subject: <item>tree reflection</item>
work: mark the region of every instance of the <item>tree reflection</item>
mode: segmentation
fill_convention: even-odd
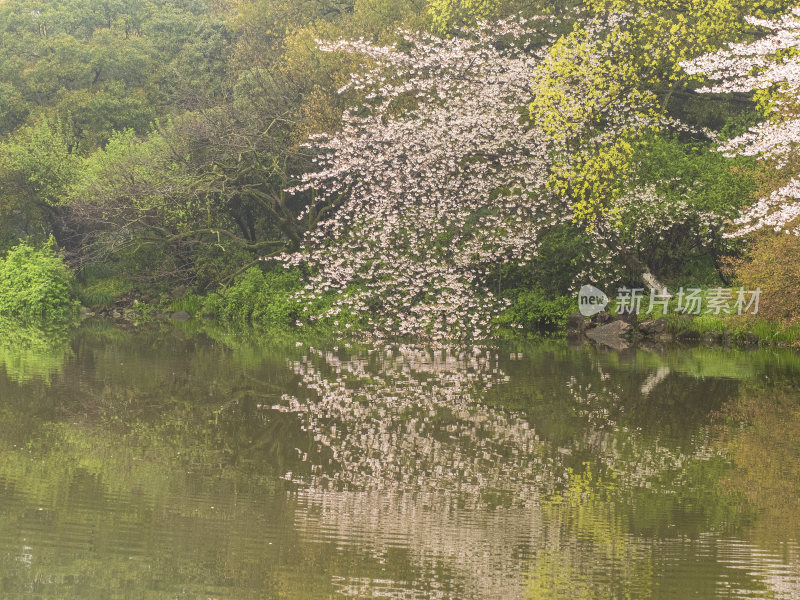
[[[53,327],[46,329],[22,325],[16,322],[0,318],[0,366],[11,380],[24,383],[38,378],[48,385],[53,376],[61,372],[66,361],[72,354],[69,342],[70,330],[66,327],[61,328]]]
[[[122,596],[133,588],[220,598],[368,596],[380,598],[658,598],[670,590],[713,597],[726,588],[779,599],[797,582],[796,480],[796,396],[785,382],[768,389],[746,374],[734,379],[725,354],[711,352],[670,354],[609,354],[552,343],[514,349],[318,343],[272,340],[234,351],[196,331],[167,328],[138,333],[85,325],[69,342],[67,358],[48,379],[0,380],[0,564],[2,593],[36,588],[45,597],[105,598],[110,584]],[[781,363],[759,354],[750,357],[753,373],[770,368],[770,381],[778,381]],[[765,400],[780,389],[782,401]]]

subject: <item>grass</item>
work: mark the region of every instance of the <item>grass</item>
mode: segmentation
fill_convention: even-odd
[[[78,291],[78,296],[84,306],[91,308],[96,307],[111,307],[118,298],[130,292],[133,288],[133,284],[129,281],[125,279],[117,277],[110,277],[95,281],[87,285],[79,286]]]

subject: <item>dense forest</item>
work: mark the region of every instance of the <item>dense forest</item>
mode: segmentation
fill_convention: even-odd
[[[367,329],[382,335],[475,339],[497,332],[556,328],[575,307],[575,291],[582,285],[762,289],[760,316],[785,329],[800,319],[797,207],[800,11],[782,0],[754,3],[741,0],[590,0],[550,3],[486,0],[6,0],[0,3],[0,253],[0,316],[61,321],[82,306],[94,312],[131,310],[141,319],[171,308],[212,315],[229,324],[263,327],[323,326],[336,331]]]

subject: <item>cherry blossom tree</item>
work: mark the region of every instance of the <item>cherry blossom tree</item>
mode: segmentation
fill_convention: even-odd
[[[310,174],[292,191],[317,190],[317,202],[335,206],[331,216],[307,236],[303,251],[286,257],[286,264],[306,264],[312,272],[306,296],[311,301],[320,291],[340,291],[341,298],[326,316],[336,317],[339,311],[365,315],[368,327],[377,332],[430,336],[436,338],[486,335],[489,320],[503,305],[488,289],[477,295],[473,289],[486,272],[500,262],[523,262],[536,254],[538,230],[569,218],[548,196],[531,193],[544,187],[547,176],[546,144],[541,132],[530,126],[522,109],[530,98],[530,78],[542,53],[493,47],[494,41],[527,33],[519,22],[506,22],[494,28],[478,30],[470,37],[443,39],[427,34],[402,32],[404,49],[358,41],[320,42],[322,49],[364,55],[373,66],[354,76],[346,88],[364,92],[366,101],[345,114],[342,130],[332,136],[319,136],[312,142],[324,151],[318,159],[320,169]]]
[[[300,300],[305,303],[299,323],[327,317],[347,327],[354,318],[378,335],[422,336],[437,339],[481,338],[489,334],[492,319],[506,304],[488,289],[487,281],[502,263],[524,265],[536,255],[543,234],[556,225],[573,225],[577,235],[593,235],[599,254],[592,266],[607,275],[607,264],[626,263],[653,287],[661,287],[619,236],[619,203],[626,203],[624,182],[631,171],[636,138],[665,124],[657,116],[653,97],[637,91],[628,68],[618,60],[619,44],[604,37],[608,24],[594,20],[576,28],[566,41],[554,43],[550,20],[514,18],[445,39],[429,34],[404,31],[396,45],[380,46],[362,40],[319,43],[324,50],[361,56],[368,64],[342,89],[363,94],[364,101],[345,113],[340,132],[315,137],[311,143],[319,152],[317,170],[306,174],[292,192],[315,190],[314,211],[329,210],[329,217],[307,234],[301,252],[280,256],[286,267],[302,265],[311,275]],[[334,306],[321,315],[311,308],[322,293],[338,293]]]
[[[731,44],[720,50],[683,63],[683,68],[691,75],[704,75],[717,82],[697,90],[703,93],[755,92],[767,107],[768,118],[745,133],[722,144],[719,149],[729,155],[755,156],[772,162],[778,168],[796,164],[798,145],[800,141],[800,25],[800,6],[782,17],[772,20],[749,17],[746,22],[754,26],[768,29],[770,33],[758,40]],[[788,183],[761,199],[735,221],[736,229],[729,235],[737,237],[768,227],[800,236],[800,226],[797,222],[800,212],[800,173],[795,173]]]

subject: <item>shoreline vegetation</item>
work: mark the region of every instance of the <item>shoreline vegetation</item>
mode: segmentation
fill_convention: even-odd
[[[341,316],[305,326],[296,318],[300,305],[295,296],[301,278],[295,272],[281,272],[271,277],[255,267],[244,274],[235,284],[223,292],[200,296],[181,287],[172,290],[172,297],[162,296],[157,302],[133,288],[120,287],[123,291],[114,296],[113,289],[102,294],[97,287],[88,288],[75,282],[52,240],[38,249],[22,244],[12,249],[0,263],[0,275],[8,283],[0,293],[0,316],[7,329],[68,329],[82,319],[108,320],[124,328],[136,328],[157,321],[203,320],[232,333],[276,333],[284,335],[338,335]],[[789,347],[800,350],[800,325],[787,326],[752,315],[699,314],[694,316],[679,314],[671,301],[666,314],[662,305],[651,314],[620,311],[614,300],[606,310],[587,318],[577,311],[577,298],[562,297],[552,300],[538,292],[522,291],[514,293],[514,302],[496,318],[496,335],[482,341],[523,339],[531,336],[566,337],[571,341],[590,342],[613,349],[674,342],[753,348],[760,346]],[[352,339],[371,334],[362,324],[357,323],[347,331]],[[431,340],[406,337],[405,341],[424,343]],[[5,336],[11,344],[18,337],[10,334]],[[335,296],[320,301],[333,303]]]
[[[110,322],[125,329],[135,329],[157,321],[185,322],[196,319],[233,334],[272,334],[301,337],[311,335],[335,337],[340,334],[339,316],[306,326],[297,318],[301,305],[295,295],[302,279],[298,273],[284,270],[271,274],[253,268],[244,273],[227,289],[201,296],[180,287],[173,289],[170,296],[163,295],[157,300],[130,286],[120,285],[117,290],[81,285],[67,267],[54,242],[50,240],[38,249],[23,243],[12,249],[0,263],[0,274],[7,284],[0,293],[0,318],[6,330],[6,344],[26,343],[31,335],[13,335],[14,330],[66,331],[81,320],[90,319]],[[800,325],[788,325],[750,315],[708,314],[686,315],[676,311],[674,298],[667,307],[659,306],[651,313],[642,310],[638,313],[620,310],[616,299],[604,310],[588,318],[577,311],[577,299],[564,296],[551,300],[538,291],[516,290],[509,295],[514,299],[495,320],[495,334],[481,342],[522,340],[530,337],[557,338],[566,336],[570,342],[589,343],[621,351],[631,346],[649,346],[675,343],[750,348],[769,346],[800,350]],[[371,331],[354,318],[354,326],[347,329],[347,339],[369,336]],[[380,337],[385,341],[430,342],[425,338]],[[335,295],[320,299],[322,308],[335,302]],[[439,340],[443,343],[464,343],[457,340]]]
[[[755,8],[745,0],[700,1],[679,14],[657,1],[583,0],[558,5],[503,0],[347,1],[333,3],[299,0],[120,2],[112,7],[94,0],[46,1],[34,12],[22,0],[7,0],[0,10],[0,319],[23,326],[57,326],[84,317],[107,317],[125,326],[166,319],[208,318],[232,330],[320,331],[345,338],[358,332],[378,338],[461,343],[577,331],[596,338],[609,323],[579,322],[574,290],[590,282],[603,289],[689,287],[763,290],[757,316],[639,315],[615,334],[627,344],[636,337],[800,347],[800,249],[798,165],[800,10],[787,0],[772,0]]]

